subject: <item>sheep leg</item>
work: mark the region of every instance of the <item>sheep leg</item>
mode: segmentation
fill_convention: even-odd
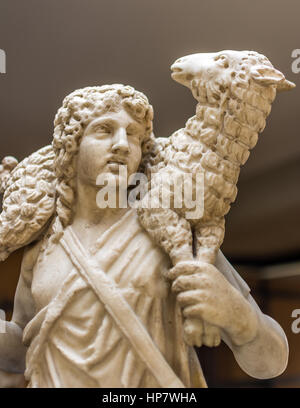
[[[137,209],[140,221],[142,225],[153,239],[159,245],[168,253],[175,268],[180,263],[193,260],[192,241],[192,234],[190,225],[188,221],[169,208],[149,208],[145,205],[141,205]],[[218,329],[198,319],[185,319],[184,324],[184,338],[187,344],[191,346],[200,346],[204,344],[211,347],[219,344],[220,340]],[[161,194],[157,193],[156,196],[159,204]],[[146,203],[147,197],[142,200]]]
[[[194,233],[196,249],[196,257],[198,261],[214,264],[215,262],[216,254],[224,238],[224,219],[213,222],[207,223],[202,222],[196,225]],[[202,339],[201,343],[209,347],[211,347],[219,345],[221,340],[220,333],[218,327],[212,325],[204,321],[202,323],[203,328]],[[189,319],[189,321],[185,323],[185,329],[188,333],[192,333],[193,331],[192,327],[196,328],[195,319]]]
[[[184,333],[183,333],[185,342],[190,346],[196,346],[201,347],[203,344],[211,347],[219,345],[221,339],[219,333],[219,329],[205,322],[198,318],[186,318],[183,325]],[[176,278],[182,275],[191,276],[197,273],[198,269],[198,265],[197,261],[193,260],[194,261],[180,262],[178,263],[168,272],[167,277],[172,280],[176,281]],[[175,290],[178,291],[180,284],[178,288],[178,281],[175,287]]]
[[[192,242],[192,234],[190,225],[186,220],[170,209],[156,208],[149,209],[140,207],[137,210],[140,222],[155,242],[165,250],[170,256],[172,263],[175,267],[170,271],[170,275],[176,269],[176,265],[186,261],[191,262],[193,259]],[[206,329],[205,333],[202,321],[198,319],[185,319],[184,324],[184,331],[183,335],[186,343],[191,346],[196,346],[200,347],[202,344],[202,338],[207,331]],[[178,275],[176,274],[173,276],[166,274],[167,278],[175,280]]]
[[[196,225],[195,229],[194,234],[196,249],[196,256],[197,260],[211,264],[215,263],[217,252],[221,245],[223,241],[224,237],[225,226],[225,222],[224,218],[214,220],[205,222],[202,220]]]
[[[170,209],[158,208],[149,209],[147,208],[138,208],[137,210],[139,217],[139,221],[156,243],[165,250],[165,251],[170,257],[173,265],[175,265],[179,262],[193,260],[192,241],[192,234],[190,224],[185,219],[178,216],[178,214]]]

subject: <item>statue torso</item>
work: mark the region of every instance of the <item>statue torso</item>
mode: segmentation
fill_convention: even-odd
[[[44,321],[51,319],[51,314],[59,302],[57,298],[59,291],[65,286],[66,303],[51,324],[51,329],[45,329],[42,322],[41,329],[32,332],[46,333],[44,343],[37,366],[39,374],[31,376],[31,386],[84,386],[99,387],[159,386],[136,355],[128,341],[95,293],[82,279],[60,245],[56,244],[40,255],[33,272],[32,293],[38,312],[43,313],[43,309],[48,309]],[[184,371],[188,372],[188,359],[186,346],[184,352],[178,353],[178,348],[182,346],[180,325],[178,309],[175,305],[175,297],[170,291],[169,283],[163,277],[164,268],[170,268],[170,260],[153,242],[148,235],[140,226],[135,213],[131,212],[118,225],[114,225],[100,237],[94,247],[90,249],[90,254],[104,272],[115,282],[125,298],[144,325],[158,347],[172,366],[176,360],[180,360],[179,366],[185,366]],[[48,358],[52,359],[55,373],[51,371]],[[66,373],[63,377],[58,373]],[[71,283],[65,285],[66,280]]]

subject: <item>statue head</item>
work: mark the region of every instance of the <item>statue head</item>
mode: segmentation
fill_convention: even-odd
[[[200,53],[188,55],[175,61],[171,67],[172,73],[172,78],[178,82],[188,87],[193,91],[196,83],[214,83],[216,88],[219,86],[225,88],[236,82],[242,87],[247,87],[249,82],[252,81],[262,86],[268,87],[272,86],[279,91],[292,89],[296,85],[287,80],[279,70],[275,69],[267,57],[254,51],[238,51],[226,50],[213,53]],[[201,95],[194,95],[197,100]]]
[[[250,151],[257,143],[259,134],[264,130],[267,118],[270,113],[272,104],[278,92],[294,88],[295,84],[287,80],[284,75],[271,64],[267,57],[254,51],[234,51],[229,50],[213,53],[201,53],[189,55],[178,59],[171,67],[173,79],[189,88],[198,103],[196,111],[196,119],[190,118],[186,125],[191,135],[197,140],[200,134],[205,136],[207,143],[217,143],[216,135],[224,125],[222,133],[226,139],[222,143],[228,147],[233,139],[233,145],[229,148],[239,153],[234,153],[234,160],[240,165],[244,164],[248,159]],[[227,155],[228,150],[223,154]]]
[[[142,159],[151,148],[151,138],[153,114],[153,110],[145,95],[131,87],[118,84],[97,87],[89,87],[77,90],[69,95],[64,99],[62,107],[58,110],[54,123],[55,127],[54,132],[53,147],[55,154],[54,167],[57,180],[57,194],[56,209],[63,226],[69,225],[72,219],[76,194],[76,178],[78,171],[78,161],[80,164],[80,177],[85,178],[87,183],[96,183],[96,178],[102,170],[115,172],[116,161],[128,166],[129,173],[135,172]]]
[[[54,124],[54,136],[52,146],[46,146],[26,158],[17,165],[17,161],[10,158],[3,161],[0,170],[0,179],[4,192],[2,211],[0,215],[0,260],[4,260],[12,252],[39,238],[44,231],[50,231],[47,235],[51,236],[54,230],[58,233],[53,235],[58,237],[61,229],[72,222],[75,205],[77,168],[81,143],[85,136],[96,131],[96,126],[101,124],[101,118],[116,116],[121,114],[122,118],[139,126],[142,130],[137,143],[134,135],[132,135],[136,151],[133,152],[136,158],[134,167],[129,152],[129,145],[126,153],[123,146],[114,146],[111,160],[127,160],[131,169],[135,171],[140,161],[139,171],[143,171],[143,167],[147,162],[154,143],[152,132],[153,109],[145,95],[128,86],[115,84],[108,86],[88,87],[74,91],[64,99],[62,107],[58,110]],[[89,158],[99,162],[93,165],[97,172],[101,170],[102,152],[98,144],[97,155],[92,155],[90,145]],[[49,230],[48,225],[56,211],[56,216]],[[103,154],[109,162],[108,156],[109,148]],[[127,130],[129,134],[135,129],[129,127]]]

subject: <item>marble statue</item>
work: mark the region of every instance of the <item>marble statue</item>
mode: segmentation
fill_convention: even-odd
[[[251,376],[262,379],[275,377],[285,370],[288,357],[288,346],[285,334],[277,322],[262,313],[250,294],[250,289],[220,251],[224,233],[224,217],[236,195],[236,186],[240,165],[244,163],[264,126],[277,90],[292,88],[292,84],[264,57],[254,52],[225,51],[214,54],[196,54],[182,58],[173,65],[173,79],[190,87],[198,102],[196,114],[185,126],[167,139],[155,138],[152,132],[153,109],[145,95],[131,87],[118,84],[83,88],[75,91],[66,97],[55,118],[53,143],[41,149],[19,163],[12,157],[5,158],[0,168],[0,188],[4,195],[0,224],[0,260],[4,260],[16,249],[25,247],[20,276],[16,293],[12,320],[6,323],[5,333],[0,334],[0,369],[8,373],[24,373],[29,387],[207,387],[194,346],[217,346],[222,340],[229,346],[241,368]],[[158,203],[162,199],[159,184],[154,182],[146,193],[137,196],[135,206],[124,205],[120,197],[130,193],[130,181],[138,174],[143,174],[149,184],[151,176],[183,173],[203,173],[203,210],[200,217],[186,218],[186,208],[157,208],[144,205],[152,192]],[[101,206],[98,199],[101,188],[98,178],[107,174],[109,183],[115,187],[115,206]]]
[[[241,166],[247,161],[251,149],[256,145],[259,133],[263,131],[277,91],[292,89],[295,85],[286,79],[282,73],[275,69],[266,57],[253,51],[221,51],[223,52],[194,54],[179,59],[171,66],[173,79],[188,87],[197,101],[196,114],[187,121],[185,128],[180,129],[168,138],[157,138],[156,148],[150,158],[147,168],[148,174],[164,180],[176,172],[177,180],[181,174],[190,173],[195,177],[200,171],[204,172],[204,212],[185,220],[185,214],[188,209],[183,205],[179,207],[163,208],[161,204],[155,209],[145,207],[138,210],[142,224],[158,244],[169,254],[175,268],[167,274],[172,279],[186,273],[189,268],[192,275],[198,268],[198,262],[193,266],[193,259],[214,265],[218,249],[223,241],[225,229],[224,217],[228,212],[237,195],[237,182]],[[184,338],[190,346],[197,345],[217,346],[221,340],[219,330],[215,327],[201,322],[198,318],[192,322],[189,318],[185,323]],[[148,195],[155,191],[158,201],[162,201],[162,191],[164,187],[158,181],[144,199],[148,201]]]

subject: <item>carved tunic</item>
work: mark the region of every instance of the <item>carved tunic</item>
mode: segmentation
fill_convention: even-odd
[[[157,381],[147,369],[94,292],[80,276],[59,244],[56,244],[51,252],[43,256],[37,262],[33,272],[32,291],[38,314],[25,327],[23,340],[26,345],[30,345],[26,357],[26,377],[29,382],[29,387],[158,387]],[[100,237],[90,253],[101,269],[115,281],[126,299],[145,326],[154,341],[175,373],[187,387],[198,387],[205,386],[200,379],[201,369],[194,350],[185,345],[182,338],[182,320],[180,310],[168,284],[163,277],[163,270],[170,267],[170,260],[154,243],[140,225],[135,211],[131,210]],[[48,287],[47,295],[43,288]]]

